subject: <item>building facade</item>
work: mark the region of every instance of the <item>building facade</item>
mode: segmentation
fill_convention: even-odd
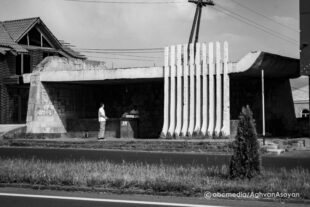
[[[26,74],[31,74],[35,67],[47,56],[55,56],[82,59],[86,58],[74,51],[57,39],[39,17],[34,18],[23,19],[4,21],[0,22],[0,124],[26,123],[29,91],[29,83],[25,83],[22,77]]]

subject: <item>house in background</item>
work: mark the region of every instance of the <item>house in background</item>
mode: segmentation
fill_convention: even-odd
[[[19,123],[25,123],[27,114],[27,105],[29,93],[29,83],[25,85],[23,75],[26,74],[30,74],[37,65],[47,56],[55,56],[79,59],[86,59],[84,56],[73,50],[65,43],[57,39],[39,17],[32,18],[4,21],[0,22],[0,124]]]

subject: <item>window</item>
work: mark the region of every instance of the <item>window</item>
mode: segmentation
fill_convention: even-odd
[[[21,65],[21,55],[17,55],[16,58],[16,75],[21,75],[22,74]]]
[[[41,35],[39,31],[36,29],[34,28],[28,33],[29,37],[29,45],[37,46],[41,46]]]
[[[30,55],[26,54],[21,54],[16,56],[16,75],[21,75],[25,73],[29,73],[33,72],[31,70],[31,59]]]
[[[24,56],[23,60],[24,58],[24,64],[23,73],[29,73],[33,72],[31,70],[31,60],[30,55],[26,54],[22,55]]]

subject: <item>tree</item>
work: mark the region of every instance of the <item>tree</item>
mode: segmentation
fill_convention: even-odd
[[[237,134],[234,142],[233,143],[233,148],[234,152],[232,158],[231,156],[229,171],[229,176],[232,178],[240,178],[242,179],[247,178],[249,179],[261,173],[261,160],[259,152],[259,144],[257,140],[257,135],[256,130],[255,123],[253,119],[253,114],[249,106],[245,106],[247,107],[243,107],[239,117],[239,122],[237,130]]]

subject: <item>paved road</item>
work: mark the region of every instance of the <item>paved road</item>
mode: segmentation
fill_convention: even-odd
[[[13,158],[13,157],[28,158],[36,158],[54,161],[69,160],[79,160],[83,159],[88,160],[109,160],[117,163],[126,162],[139,162],[151,164],[163,163],[181,165],[188,165],[219,166],[229,163],[230,155],[210,155],[202,153],[184,153],[152,152],[123,151],[111,150],[101,150],[79,149],[64,149],[42,148],[9,147],[0,147],[0,157]],[[262,159],[263,167],[267,169],[272,168],[283,168],[290,169],[298,167],[302,167],[310,170],[310,156],[264,156]]]
[[[255,200],[251,201],[233,200],[207,200],[203,198],[193,198],[171,197],[156,196],[136,195],[117,195],[109,194],[87,193],[79,192],[47,191],[40,191],[28,189],[10,188],[0,188],[0,200],[1,206],[10,207],[36,207],[40,206],[49,207],[60,207],[64,206],[69,207],[100,207],[104,206],[115,207],[169,207],[173,206],[178,207],[238,207],[249,207],[247,206],[256,207],[305,207],[310,205],[300,203],[264,202]]]

